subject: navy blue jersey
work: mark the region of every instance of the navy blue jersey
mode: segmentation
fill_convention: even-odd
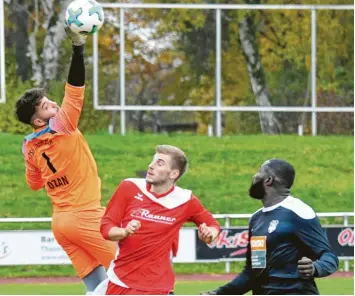
[[[319,294],[314,279],[307,279],[302,277],[298,270],[297,263],[302,257],[307,257],[314,261],[315,271],[314,277],[323,277],[334,273],[338,266],[338,259],[331,248],[325,233],[321,226],[318,218],[312,208],[296,198],[289,196],[280,203],[271,207],[261,209],[253,214],[249,222],[249,241],[246,265],[242,273],[231,282],[217,289],[217,293],[226,295],[237,294],[243,294],[251,290],[256,294]]]

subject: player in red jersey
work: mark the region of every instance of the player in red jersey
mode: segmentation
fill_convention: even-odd
[[[156,146],[156,152],[150,165],[145,179],[127,179],[121,182],[109,203],[101,223],[101,232],[104,238],[114,241],[118,241],[118,248],[115,260],[111,263],[108,273],[109,282],[106,295],[167,294],[173,290],[175,281],[171,261],[171,251],[180,229],[184,223],[190,221],[195,223],[199,228],[199,238],[206,243],[210,243],[218,236],[220,229],[219,224],[203,206],[196,196],[189,190],[183,189],[175,185],[176,181],[183,175],[187,167],[187,159],[183,151],[179,148],[167,145]]]

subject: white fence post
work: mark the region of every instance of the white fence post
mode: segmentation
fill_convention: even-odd
[[[121,135],[125,135],[126,133],[126,122],[125,118],[126,112],[124,108],[125,106],[125,30],[124,23],[125,25],[124,18],[124,10],[122,7],[120,10],[120,100],[121,104],[120,104],[122,108],[120,114],[120,127]]]
[[[217,109],[216,114],[216,136],[221,138],[222,134],[222,116],[221,112],[219,108],[220,108],[222,104],[221,101],[221,68],[221,35],[221,11],[220,9],[216,9],[216,72],[215,89],[216,105]]]
[[[311,17],[311,62],[312,60],[311,66],[312,88],[312,107],[314,111],[312,113],[312,135],[315,136],[317,135],[317,114],[316,110],[317,104],[317,99],[316,78],[316,73],[317,69],[316,62],[316,54],[317,56],[316,47],[316,39],[317,41],[316,34],[316,10],[312,8]]]

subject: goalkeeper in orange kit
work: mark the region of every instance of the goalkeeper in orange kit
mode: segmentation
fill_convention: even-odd
[[[25,137],[22,150],[25,160],[27,185],[33,190],[38,190],[44,187],[53,204],[52,229],[57,242],[61,245],[70,258],[77,273],[84,282],[89,295],[106,277],[106,269],[115,256],[116,247],[114,242],[104,240],[100,232],[100,222],[105,209],[101,205],[101,182],[98,176],[97,166],[87,143],[78,128],[78,123],[83,105],[85,86],[84,46],[86,36],[73,33],[70,29],[66,28],[67,35],[72,39],[72,58],[67,82],[65,86],[65,93],[61,108],[46,96],[44,90],[39,88],[27,90],[19,99],[16,104],[16,115],[19,121],[31,125],[34,129],[33,133]]]

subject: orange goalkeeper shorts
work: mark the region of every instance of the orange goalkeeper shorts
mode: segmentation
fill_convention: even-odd
[[[102,217],[106,208],[99,208],[99,209],[70,212],[54,212],[52,218],[52,227],[53,233],[57,241],[62,247],[70,258],[75,269],[80,278],[83,278],[92,272],[97,266],[102,265],[107,269],[112,259],[114,259],[117,247],[115,242],[109,241],[104,239],[100,232],[101,217]]]

